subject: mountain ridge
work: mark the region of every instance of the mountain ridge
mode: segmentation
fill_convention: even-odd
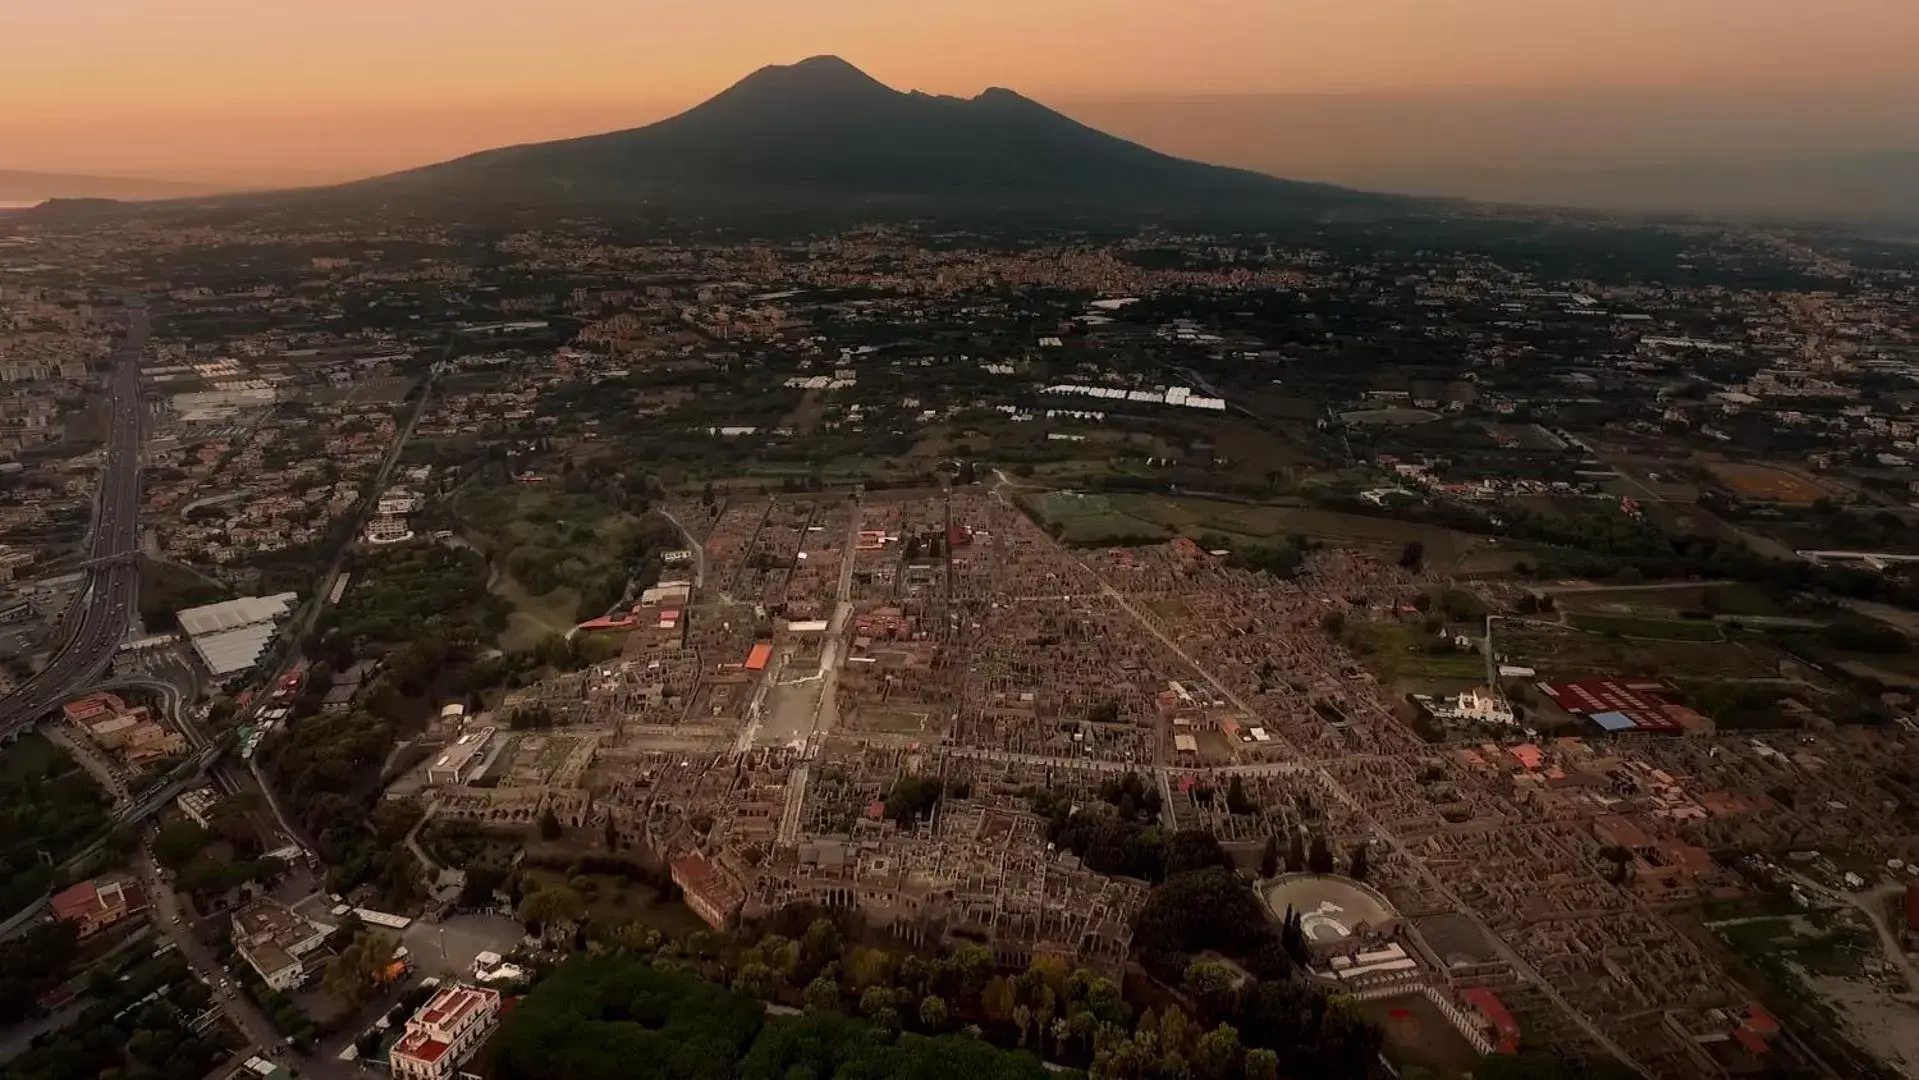
[[[896,205],[1115,208],[1193,212],[1251,210],[1286,215],[1410,205],[1412,201],[1173,157],[1087,126],[1009,88],[992,86],[969,98],[895,90],[837,56],[815,56],[793,64],[764,66],[691,109],[643,127],[493,149],[342,186],[335,191],[393,198],[417,197],[663,206],[892,204]]]

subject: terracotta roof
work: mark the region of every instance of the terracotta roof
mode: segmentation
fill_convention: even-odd
[[[91,881],[82,881],[54,895],[50,901],[53,912],[60,919],[74,922],[98,911],[101,905],[98,891]]]
[[[393,1051],[393,1056],[410,1058],[429,1063],[437,1062],[449,1050],[449,1044],[433,1039],[424,1032],[414,1032],[403,1039]]]
[[[1518,1024],[1493,990],[1482,987],[1473,987],[1461,991],[1460,997],[1478,1011],[1491,1023],[1498,1035],[1497,1052],[1505,1054],[1517,1053],[1520,1033]]]

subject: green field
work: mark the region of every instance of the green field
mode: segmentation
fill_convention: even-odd
[[[1449,693],[1485,683],[1486,670],[1483,653],[1435,647],[1432,639],[1419,624],[1348,622],[1340,638],[1383,683],[1408,692]]]
[[[1116,507],[1114,499],[1105,495],[1050,492],[1025,495],[1025,502],[1046,527],[1064,543],[1080,545],[1120,544],[1164,541],[1175,535],[1171,530],[1122,512]]]
[[[1489,540],[1437,526],[1319,509],[1311,506],[1278,504],[1253,505],[1196,498],[1180,498],[1151,495],[1113,496],[1112,507],[1127,515],[1195,538],[1208,533],[1218,533],[1233,539],[1267,542],[1297,535],[1331,546],[1368,549],[1388,557],[1397,557],[1409,541],[1424,544],[1426,561],[1436,566],[1451,568],[1471,553],[1489,548]]]
[[[1668,619],[1634,615],[1584,612],[1567,615],[1567,623],[1575,628],[1589,632],[1630,638],[1693,642],[1716,642],[1724,639],[1724,634],[1718,623],[1708,620]]]
[[[1475,572],[1507,570],[1524,559],[1523,553],[1492,547],[1493,541],[1442,527],[1320,509],[1294,499],[1254,505],[1203,498],[1134,494],[1100,494],[1057,491],[1026,494],[1023,499],[1036,518],[1065,543],[1083,545],[1151,543],[1182,535],[1195,539],[1211,535],[1238,544],[1268,544],[1296,536],[1334,547],[1365,549],[1395,559],[1409,542],[1423,544],[1428,563],[1452,570],[1468,561],[1486,564]]]
[[[478,490],[461,499],[458,508],[467,537],[486,555],[494,570],[494,592],[511,603],[515,610],[501,646],[524,649],[550,633],[564,633],[581,620],[597,616],[619,599],[634,568],[648,551],[678,540],[677,532],[664,519],[640,517],[591,494],[570,493],[555,485],[513,485]]]
[[[580,597],[577,591],[563,587],[539,596],[531,596],[511,575],[500,575],[493,592],[513,606],[506,629],[499,638],[499,647],[510,652],[531,650],[550,635],[568,633],[579,620],[575,618],[580,606]]]

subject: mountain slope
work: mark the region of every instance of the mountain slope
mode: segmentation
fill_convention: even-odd
[[[1315,210],[1393,201],[1327,185],[1290,182],[1254,173],[1175,158],[1092,129],[1009,90],[993,89],[969,99],[896,92],[835,57],[819,57],[793,65],[764,68],[691,110],[647,127],[555,142],[510,147],[356,184],[349,191],[516,199],[681,204],[921,201],[943,204],[1129,206],[1205,210],[1256,205],[1279,209]]]

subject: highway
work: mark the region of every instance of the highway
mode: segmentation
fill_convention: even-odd
[[[45,669],[0,701],[0,737],[7,737],[37,722],[40,717],[98,678],[107,668],[138,601],[138,550],[141,452],[140,358],[146,347],[150,320],[145,308],[130,308],[126,334],[113,358],[114,365],[108,381],[111,427],[86,553],[87,580],[71,602],[56,631],[52,655]]]

